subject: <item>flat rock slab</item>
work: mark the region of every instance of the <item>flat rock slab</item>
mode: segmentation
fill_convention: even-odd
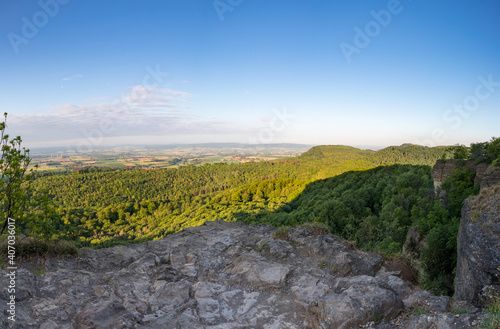
[[[335,328],[369,327],[378,328],[428,328],[445,323],[450,328],[464,328],[471,325],[477,315],[465,314],[459,320],[448,312],[449,300],[438,300],[387,270],[386,261],[379,255],[356,250],[332,235],[315,235],[307,229],[301,228],[289,230],[290,241],[272,239],[272,234],[275,229],[266,225],[248,226],[243,224],[218,221],[206,223],[199,227],[186,229],[165,239],[138,244],[97,250],[85,250],[79,259],[48,259],[45,264],[46,273],[38,277],[24,268],[16,271],[16,325],[7,319],[7,303],[0,303],[0,328],[88,329],[93,328],[178,328],[197,329],[266,328],[270,329]],[[422,297],[429,299],[430,316],[407,316]],[[0,286],[7,287],[9,280],[6,271],[0,271]],[[10,298],[7,290],[1,289],[0,300],[6,301]]]

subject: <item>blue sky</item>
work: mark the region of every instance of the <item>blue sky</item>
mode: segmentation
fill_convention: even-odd
[[[427,1],[409,0],[371,1],[221,0],[145,1],[45,0],[24,2],[8,0],[0,2],[0,110],[9,113],[8,130],[11,135],[21,135],[26,146],[73,146],[84,149],[102,145],[218,142],[336,144],[385,146],[412,143],[434,146],[484,141],[499,135],[500,111],[500,4],[497,0],[474,1]]]

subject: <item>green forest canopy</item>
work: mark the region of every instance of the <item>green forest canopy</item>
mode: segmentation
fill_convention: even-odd
[[[283,160],[257,163],[231,164],[219,164],[187,167],[176,169],[103,171],[92,169],[79,170],[70,174],[53,174],[36,177],[33,182],[34,191],[47,190],[54,205],[53,223],[57,237],[77,237],[82,244],[107,244],[115,239],[130,240],[140,238],[151,239],[175,232],[186,226],[201,224],[205,220],[224,219],[235,220],[226,213],[237,213],[243,206],[234,206],[229,210],[224,208],[228,201],[256,202],[252,206],[256,209],[273,209],[296,198],[309,182],[334,176],[350,170],[364,170],[381,165],[400,163],[424,165],[433,165],[447,148],[441,147],[431,148],[413,145],[386,148],[377,152],[344,146],[315,146],[300,156]],[[169,229],[158,229],[169,222],[173,223]],[[248,191],[238,196],[239,190]]]

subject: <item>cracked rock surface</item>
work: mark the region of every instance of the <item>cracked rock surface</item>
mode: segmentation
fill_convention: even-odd
[[[305,227],[289,230],[289,241],[273,239],[273,228],[266,225],[250,226],[239,223],[216,221],[198,227],[186,229],[163,240],[97,250],[84,250],[79,259],[48,259],[45,264],[45,274],[37,276],[25,269],[17,270],[16,319],[15,327],[7,320],[6,303],[1,303],[0,328],[137,328],[207,329],[244,328],[292,329],[309,328],[465,328],[478,326],[484,314],[470,305],[452,300],[448,297],[436,297],[404,280],[398,267],[376,254],[358,251],[331,235],[315,235]],[[8,281],[7,273],[0,270],[0,284],[5,287]],[[9,297],[5,288],[0,293],[0,300],[7,301]],[[452,309],[465,310],[458,315]]]

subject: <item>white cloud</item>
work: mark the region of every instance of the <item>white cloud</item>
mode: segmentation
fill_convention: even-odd
[[[243,132],[241,128],[232,123],[212,118],[203,118],[189,109],[189,99],[193,97],[190,93],[168,89],[148,89],[141,86],[131,87],[131,92],[111,102],[97,103],[88,105],[62,104],[52,107],[49,111],[15,115],[9,116],[9,130],[12,135],[19,135],[23,137],[23,142],[37,146],[52,145],[74,145],[80,142],[93,138],[100,143],[108,141],[116,142],[121,139],[125,141],[135,138],[142,140],[147,136],[154,143],[154,136],[174,136],[178,139],[183,136],[191,138],[196,135],[224,135]]]
[[[75,79],[82,78],[83,76],[79,74],[75,74],[77,75],[74,75],[70,77],[63,78],[62,81],[66,81]]]
[[[187,99],[193,97],[192,95],[186,92],[179,91],[175,91],[170,89],[155,89],[147,88],[141,85],[132,88],[130,93],[122,99],[131,106],[153,106],[174,107],[179,106],[171,102],[187,102]]]

